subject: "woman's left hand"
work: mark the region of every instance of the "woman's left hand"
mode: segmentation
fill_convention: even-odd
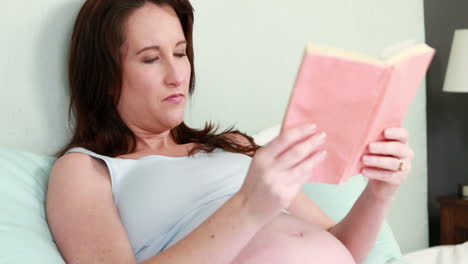
[[[362,170],[361,174],[369,179],[367,189],[368,187],[377,198],[382,200],[392,199],[401,184],[405,181],[407,176],[411,169],[411,163],[414,157],[414,152],[408,144],[409,134],[405,128],[387,128],[384,132],[384,136],[389,141],[375,142],[369,144],[369,150],[370,154],[363,156],[363,161],[366,167]],[[400,161],[402,161],[402,167],[400,167]]]

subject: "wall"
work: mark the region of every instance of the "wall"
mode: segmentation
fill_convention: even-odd
[[[2,84],[2,94],[0,98],[1,109],[0,114],[0,145],[19,148],[40,153],[51,154],[64,145],[69,136],[66,120],[68,113],[66,63],[68,43],[74,19],[81,5],[82,1],[44,0],[38,1],[5,1],[0,11],[0,59],[0,76]]]
[[[302,54],[304,45],[309,41],[345,48],[375,56],[386,46],[405,39],[424,40],[423,12],[423,2],[419,0],[374,1],[370,0],[355,1],[351,0],[320,1],[298,0],[291,1],[265,0],[249,1],[193,0],[196,11],[195,42],[197,77],[197,87],[186,117],[186,122],[193,127],[202,127],[206,120],[218,121],[223,129],[233,124],[242,131],[252,134],[281,122]],[[26,3],[10,1],[5,3],[0,12],[1,39],[0,44],[0,74],[3,86],[0,101],[0,145],[49,154],[61,147],[70,136],[67,129],[66,52],[73,20],[82,1],[39,0]],[[411,108],[404,125],[412,133],[411,143],[417,155],[410,177],[402,187],[390,212],[389,221],[404,252],[427,247],[426,177],[426,96],[423,84]]]
[[[406,39],[424,40],[423,2],[418,0],[374,1],[369,0],[361,1],[344,0],[326,1],[290,1],[262,0],[214,1],[198,0],[193,2],[196,12],[195,38],[196,44],[197,89],[192,106],[187,116],[188,123],[194,126],[201,126],[205,120],[219,121],[225,127],[233,125],[248,133],[255,133],[261,129],[281,122],[302,54],[305,43],[312,41],[328,45],[333,45],[377,56],[384,47]],[[412,172],[400,191],[390,213],[389,220],[404,253],[426,247],[428,238],[427,201],[426,115],[425,91],[423,83],[404,123],[412,135],[410,142],[416,153]]]
[[[439,228],[439,205],[436,198],[445,195],[456,194],[459,183],[468,184],[468,118],[468,93],[446,93],[442,91],[454,30],[458,28],[468,28],[468,1],[462,0],[445,1],[431,0],[425,0],[425,19],[427,43],[438,50],[427,76],[428,154],[428,196],[430,232],[430,245],[437,245],[440,239]]]

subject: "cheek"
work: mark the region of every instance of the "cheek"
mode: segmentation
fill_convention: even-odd
[[[133,112],[137,112],[146,111],[148,107],[152,108],[158,106],[154,102],[163,99],[160,99],[163,95],[158,94],[157,83],[157,78],[154,73],[145,72],[144,70],[140,69],[140,71],[131,72],[127,72],[124,77],[121,96],[119,104],[121,108],[126,109],[125,111]]]
[[[129,72],[125,77],[128,88],[132,90],[131,92],[140,97],[147,98],[154,98],[157,94],[157,92],[161,82],[159,74],[149,67],[142,67],[140,66]]]
[[[153,96],[157,94],[157,92],[161,90],[160,87],[161,80],[160,79],[160,75],[150,71],[142,71],[137,77],[135,81],[136,88],[140,90],[140,92],[145,93],[142,95],[147,96]]]

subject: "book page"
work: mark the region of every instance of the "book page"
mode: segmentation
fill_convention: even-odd
[[[403,50],[410,47],[415,45],[417,40],[411,39],[403,41],[402,41],[385,48],[382,52],[380,56],[380,57],[382,60],[386,60],[390,58],[398,53]]]
[[[385,61],[380,60],[371,56],[366,55],[351,51],[330,46],[321,45],[313,43],[309,43],[306,47],[306,52],[309,53],[322,54],[335,57],[342,58],[350,60],[359,61],[372,64],[379,65],[385,65]]]

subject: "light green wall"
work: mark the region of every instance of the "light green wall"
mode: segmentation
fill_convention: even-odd
[[[371,55],[378,56],[383,48],[397,42],[408,39],[424,41],[423,8],[423,0],[400,0],[386,1],[364,0],[359,1],[351,0],[318,1],[304,0],[281,1],[275,0],[239,0],[235,1],[205,0],[195,0],[193,3],[196,11],[195,42],[197,85],[191,108],[187,113],[186,123],[196,127],[201,127],[206,119],[220,122],[224,128],[234,125],[242,131],[253,134],[264,128],[281,123],[291,90],[302,55],[304,45],[309,41],[346,48]],[[425,85],[422,85],[406,119],[404,127],[408,128],[412,136],[410,142],[417,155],[410,176],[403,186],[390,212],[389,221],[404,253],[428,246],[427,195],[426,126],[425,97]]]
[[[66,60],[68,40],[70,36],[73,22],[82,1],[56,0],[38,0],[36,1],[4,1],[0,10],[0,76],[1,80],[0,113],[0,145],[19,148],[41,153],[51,154],[64,144],[68,136],[66,123],[68,102],[66,89]]]
[[[220,123],[222,129],[234,124],[242,131],[252,134],[281,122],[305,44],[310,41],[337,46],[377,56],[381,49],[395,42],[410,38],[422,41],[424,37],[422,0],[362,1],[346,0],[321,1],[303,0],[280,1],[274,0],[193,0],[196,18],[194,35],[197,73],[197,87],[186,117],[186,122],[193,127],[201,127],[207,119]],[[0,145],[20,148],[36,152],[50,154],[64,144],[69,135],[67,131],[66,50],[73,21],[82,0],[38,0],[25,2],[6,1],[0,11],[0,76],[2,84],[0,100]],[[422,86],[404,124],[412,133],[411,143],[417,155],[411,175],[402,188],[391,210],[389,221],[404,252],[427,247],[426,181],[427,177],[426,141],[425,90]]]

